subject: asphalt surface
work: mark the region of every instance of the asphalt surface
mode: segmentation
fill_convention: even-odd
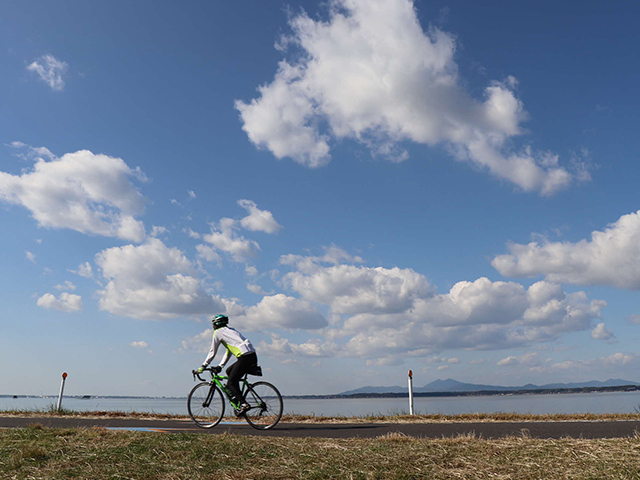
[[[431,438],[454,437],[460,435],[473,434],[482,438],[498,438],[510,435],[526,435],[536,438],[609,438],[632,437],[640,434],[640,421],[552,422],[506,422],[484,423],[402,423],[396,424],[378,423],[332,424],[280,423],[271,430],[261,431],[254,429],[244,422],[223,422],[211,429],[200,429],[191,421],[173,420],[157,420],[86,418],[62,417],[26,417],[0,416],[0,428],[23,428],[33,424],[38,424],[48,428],[88,428],[99,427],[117,430],[133,430],[172,433],[186,432],[205,434],[221,434],[227,432],[234,434],[289,437],[352,438],[372,438],[393,433],[399,433],[415,437]]]

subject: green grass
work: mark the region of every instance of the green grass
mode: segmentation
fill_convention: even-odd
[[[377,478],[402,479],[425,478],[437,480],[457,478],[476,479],[640,479],[640,438],[592,440],[581,439],[541,440],[525,436],[491,440],[467,436],[444,439],[422,439],[393,434],[373,439],[332,439],[241,436],[222,433],[217,435],[177,434],[113,431],[99,428],[85,429],[51,429],[34,425],[24,429],[0,429],[0,479],[133,479],[142,480],[259,479],[370,479]]]

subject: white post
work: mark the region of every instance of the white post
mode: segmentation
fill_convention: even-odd
[[[414,415],[414,410],[413,393],[412,376],[412,372],[413,371],[409,370],[408,378],[409,398],[409,407],[410,415]]]
[[[61,409],[61,405],[63,394],[65,382],[67,377],[67,373],[65,371],[62,375],[62,379],[60,391],[58,400],[57,405],[57,410],[60,411]]]

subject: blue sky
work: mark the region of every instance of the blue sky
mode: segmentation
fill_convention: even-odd
[[[640,321],[640,224],[635,95],[640,67],[635,60],[640,38],[634,22],[640,7],[630,2],[539,3],[382,0],[337,0],[329,2],[114,2],[105,3],[28,1],[0,6],[0,152],[0,305],[0,394],[52,394],[58,390],[61,372],[68,371],[68,394],[180,396],[192,385],[190,371],[204,360],[211,336],[209,317],[222,311],[254,343],[267,376],[287,394],[335,393],[366,385],[402,385],[410,368],[418,385],[449,377],[468,382],[518,385],[614,378],[638,381]]]

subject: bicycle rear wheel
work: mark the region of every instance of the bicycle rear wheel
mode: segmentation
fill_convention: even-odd
[[[204,382],[195,386],[191,391],[188,397],[187,404],[189,416],[200,428],[210,428],[214,427],[220,422],[224,415],[225,406],[224,397],[217,386],[209,382]]]
[[[246,421],[253,427],[257,429],[264,430],[272,428],[280,421],[283,411],[283,402],[282,397],[276,387],[267,382],[258,382],[247,385],[247,390],[245,394],[245,401],[250,405],[250,409],[244,414]]]

